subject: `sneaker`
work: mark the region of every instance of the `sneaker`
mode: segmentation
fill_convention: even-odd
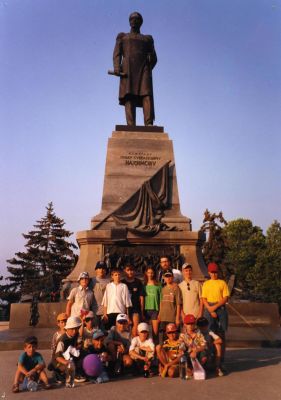
[[[51,385],[48,383],[49,384],[44,384],[44,389],[47,390],[51,389]]]
[[[12,388],[12,392],[14,393],[18,393],[19,391],[19,384],[15,383],[17,384],[13,384]]]
[[[149,370],[144,370],[143,377],[145,378],[149,378],[150,376]]]
[[[74,381],[77,383],[81,383],[86,381],[86,378],[84,376],[78,375],[76,377],[75,375]]]
[[[219,367],[217,368],[216,369],[216,375],[219,377],[221,377],[225,375],[225,374],[221,368]]]
[[[67,382],[65,385],[66,388],[74,388],[75,385],[73,384],[75,383]]]

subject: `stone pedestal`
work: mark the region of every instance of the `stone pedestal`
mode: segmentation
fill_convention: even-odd
[[[207,275],[207,270],[200,249],[205,237],[197,232],[192,232],[191,220],[181,214],[180,207],[175,162],[172,141],[162,127],[139,127],[117,126],[108,142],[101,212],[91,219],[91,229],[77,233],[77,239],[80,249],[80,255],[78,263],[66,280],[74,282],[82,271],[88,271],[91,277],[95,274],[94,270],[96,262],[112,251],[122,255],[132,254],[139,255],[148,254],[152,255],[181,254],[182,261],[192,263],[194,278],[203,281]],[[137,203],[138,191],[148,183],[156,193],[160,191],[160,180],[154,181],[166,164],[168,194],[165,198],[165,208],[161,216],[161,228],[156,235],[142,234],[135,231],[129,223],[117,222],[113,215],[122,207],[130,213],[130,207]]]
[[[172,140],[170,140],[168,134],[163,132],[163,127],[136,127],[139,131],[128,131],[128,126],[117,126],[115,131],[112,132],[112,136],[108,141],[105,173],[101,212],[92,219],[91,229],[109,229],[116,226],[114,220],[109,216],[132,197],[143,184],[152,177],[169,161],[169,203],[164,216],[161,221],[169,225],[176,226],[178,229],[191,231],[191,221],[182,215],[180,209],[175,163]]]

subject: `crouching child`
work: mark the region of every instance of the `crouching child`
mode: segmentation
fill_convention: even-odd
[[[158,345],[156,348],[157,357],[159,361],[159,373],[162,378],[167,376],[173,378],[179,376],[179,365],[181,357],[184,355],[185,347],[184,343],[179,339],[179,335],[177,326],[173,323],[169,323],[166,327],[166,334],[168,338],[164,342],[162,345]]]
[[[204,337],[207,344],[207,357],[206,368],[211,369],[215,366],[217,376],[221,377],[225,375],[225,373],[221,364],[222,348],[223,343],[222,338],[215,333],[209,329],[209,321],[204,317],[202,317],[197,320],[197,326]]]
[[[110,359],[110,355],[108,354],[108,350],[104,342],[105,338],[105,333],[100,329],[96,329],[93,331],[91,344],[85,349],[83,351],[82,356],[84,360],[88,355],[93,354],[98,355],[99,358],[102,364],[102,369],[98,376],[95,376],[94,381],[91,376],[88,376],[89,380],[93,380],[95,384],[96,383],[104,383],[109,381],[108,370],[108,366]],[[86,373],[87,376],[87,370]]]
[[[155,346],[151,338],[149,338],[149,327],[147,323],[139,323],[137,329],[139,335],[133,338],[129,350],[129,355],[134,361],[137,367],[139,372],[142,372],[144,377],[147,378],[150,376],[150,371],[151,363],[154,357]]]
[[[24,352],[20,356],[18,360],[17,368],[12,389],[13,392],[16,393],[20,391],[19,386],[22,382],[24,387],[26,385],[26,389],[32,391],[36,391],[40,380],[44,383],[46,389],[49,389],[50,387],[47,376],[45,370],[45,363],[43,358],[41,354],[36,351],[38,346],[38,341],[35,336],[31,336],[26,338],[24,342]]]
[[[65,386],[69,388],[74,387],[74,382],[83,382],[86,380],[80,375],[80,371],[77,367],[79,360],[80,352],[78,344],[79,330],[82,323],[81,319],[78,317],[69,317],[65,326],[65,333],[60,337],[56,347],[55,353],[52,362],[56,373],[61,376],[59,380],[65,379]]]
[[[186,346],[187,350],[188,360],[187,358],[188,365],[187,374],[187,378],[192,377],[193,373],[192,360],[197,359],[203,367],[207,361],[207,344],[202,333],[197,329],[196,324],[196,318],[191,314],[187,314],[184,318],[184,323],[185,333],[180,333],[180,341]]]

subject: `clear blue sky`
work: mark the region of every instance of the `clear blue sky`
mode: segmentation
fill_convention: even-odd
[[[0,273],[5,271],[7,259],[23,248],[24,241],[21,235],[31,229],[34,222],[45,214],[45,207],[49,201],[53,201],[57,215],[65,219],[67,228],[73,232],[89,229],[91,217],[100,211],[107,141],[115,125],[125,123],[124,108],[118,105],[118,79],[107,75],[107,70],[112,67],[112,54],[116,35],[121,31],[129,31],[128,16],[132,11],[140,11],[145,19],[141,31],[154,37],[158,60],[154,73],[156,124],[163,126],[173,140],[182,212],[192,218],[194,231],[200,227],[204,210],[208,208],[213,212],[222,210],[227,220],[241,217],[248,218],[265,230],[274,219],[281,220],[281,134],[281,0],[186,0],[182,1],[82,0],[0,0],[0,130],[1,134],[0,219]],[[137,122],[142,123],[140,112]]]

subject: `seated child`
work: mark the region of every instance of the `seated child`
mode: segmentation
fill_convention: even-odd
[[[55,371],[65,376],[66,387],[70,388],[74,387],[74,378],[76,382],[81,382],[86,381],[76,373],[76,365],[74,365],[78,363],[80,352],[78,348],[78,343],[79,329],[82,323],[81,319],[77,317],[69,317],[65,326],[65,332],[60,338],[57,344],[54,356],[52,362]]]
[[[83,351],[83,358],[88,355],[91,354],[97,354],[99,357],[103,365],[103,368],[101,373],[95,380],[96,383],[101,383],[110,381],[107,373],[107,369],[108,363],[110,359],[107,348],[104,343],[105,336],[104,332],[100,329],[96,329],[93,331],[91,343],[87,348],[87,349]]]
[[[38,346],[38,341],[35,336],[31,336],[26,338],[24,342],[24,352],[20,356],[18,360],[17,368],[12,389],[14,393],[19,393],[19,384],[23,382],[26,377],[28,381],[33,381],[38,382],[39,380],[43,382],[46,389],[50,388],[45,370],[45,363],[41,354],[36,351]]]
[[[165,377],[167,376],[173,378],[179,376],[179,364],[180,360],[183,355],[185,350],[185,346],[179,339],[179,335],[177,327],[174,323],[169,323],[166,327],[166,334],[168,338],[162,345],[158,345],[156,348],[157,357],[159,361],[159,372],[161,377]]]
[[[58,341],[61,336],[65,333],[65,326],[68,318],[66,313],[61,313],[57,315],[57,323],[58,329],[54,334],[52,338],[51,347],[51,358],[53,359]]]
[[[112,362],[114,365],[114,375],[120,375],[124,366],[126,368],[132,365],[133,361],[129,355],[129,350],[131,342],[131,333],[128,322],[129,322],[128,316],[125,314],[118,314],[116,321],[116,325],[111,328],[106,339],[107,346],[110,353]]]
[[[215,359],[216,373],[218,377],[224,376],[224,372],[221,365],[222,345],[222,340],[219,336],[209,329],[209,323],[205,316],[197,319],[197,326],[204,337],[207,344],[207,364],[206,362],[207,367],[211,367],[213,363]]]
[[[93,303],[93,293],[89,286],[90,278],[88,272],[81,272],[78,278],[79,286],[72,289],[67,299],[68,300],[66,308],[66,312],[67,316],[77,317],[81,317],[81,310],[85,310],[89,311],[92,307]]]
[[[80,336],[78,340],[82,342],[82,348],[85,349],[92,343],[92,336],[95,329],[93,325],[94,325],[94,315],[93,311],[87,311],[87,312],[82,318],[82,324],[79,330],[79,334]]]
[[[196,327],[196,321],[195,317],[191,314],[187,314],[184,318],[184,323],[185,333],[180,333],[180,341],[185,344],[188,352],[188,369],[187,373],[190,378],[192,374],[192,366],[191,359],[197,358],[201,365],[206,364],[207,360],[207,345],[203,335]]]
[[[142,370],[144,378],[148,378],[150,375],[150,368],[152,359],[154,358],[155,346],[151,338],[149,338],[149,327],[147,323],[140,323],[137,328],[139,336],[133,338],[129,349],[129,353],[130,357],[134,360],[139,370]]]

